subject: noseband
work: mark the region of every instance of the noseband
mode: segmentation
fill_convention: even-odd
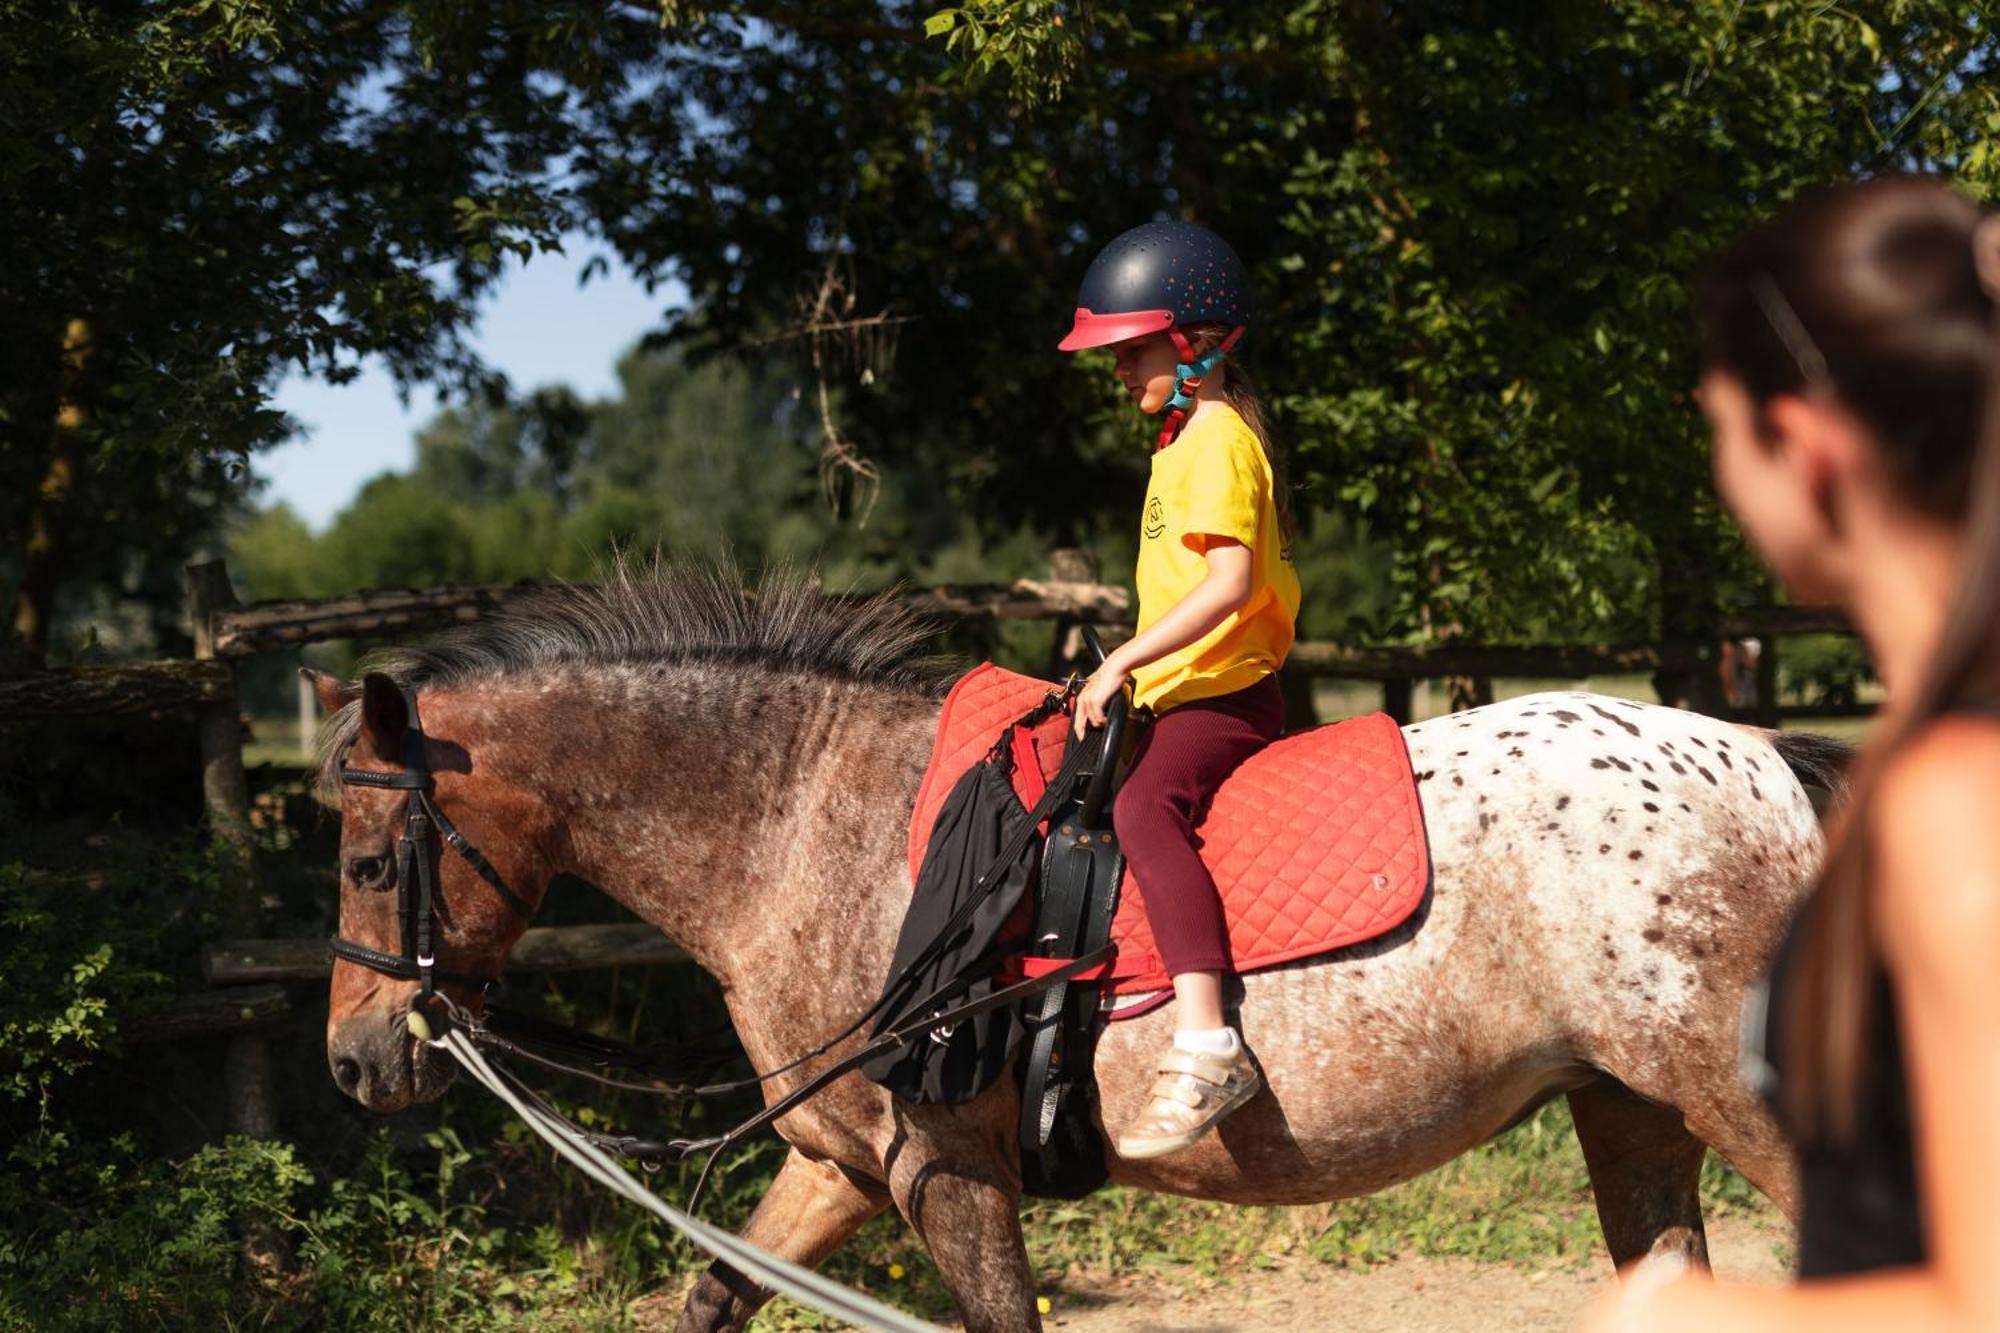
[[[432,831],[443,838],[524,921],[532,918],[535,910],[456,829],[434,802],[433,777],[425,756],[424,737],[413,690],[398,681],[407,709],[404,772],[386,772],[352,768],[343,760],[338,771],[341,785],[403,790],[407,792],[404,826],[396,847],[396,887],[402,934],[402,954],[388,954],[334,934],[328,946],[336,957],[400,979],[418,981],[424,999],[434,994],[434,980],[482,989],[496,980],[438,967],[435,952],[439,926],[436,908],[435,866],[439,858]]]

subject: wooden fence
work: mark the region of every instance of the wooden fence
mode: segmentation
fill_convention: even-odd
[[[262,939],[236,665],[254,654],[286,651],[323,640],[413,635],[480,619],[545,586],[534,582],[488,587],[366,591],[328,599],[239,604],[221,560],[187,566],[186,586],[195,647],[193,659],[50,672],[0,681],[0,728],[15,719],[193,710],[199,717],[202,789],[213,828],[230,849],[220,916],[228,937],[205,948],[202,969],[211,988],[129,1028],[138,1041],[224,1036],[230,1132],[265,1137],[276,1133],[266,1042],[272,1026],[289,1013],[283,983],[324,980],[331,970],[324,940]],[[1714,644],[1563,647],[1448,645],[1376,648],[1301,641],[1293,647],[1284,672],[1293,722],[1309,717],[1311,679],[1322,676],[1379,682],[1385,711],[1408,723],[1418,680],[1448,680],[1455,705],[1490,700],[1494,678],[1578,678],[1609,674],[1648,673],[1663,702],[1721,712]],[[913,590],[906,595],[914,607],[946,618],[1053,621],[1050,666],[1078,658],[1077,625],[1093,622],[1115,632],[1133,624],[1126,592],[1103,584],[1084,552],[1052,552],[1049,579]],[[512,954],[510,969],[539,972],[676,962],[684,956],[646,926],[587,926],[529,930]],[[1717,637],[1761,639],[1756,707],[1732,714],[1775,727],[1788,715],[1869,712],[1869,706],[1782,708],[1777,699],[1779,639],[1794,634],[1852,632],[1837,613],[1773,606],[1726,621]],[[311,731],[313,700],[301,684],[301,734]]]

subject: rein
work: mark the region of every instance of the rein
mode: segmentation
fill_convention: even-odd
[[[441,855],[433,830],[525,921],[535,910],[461,834],[436,805],[415,694],[407,684],[396,682],[408,708],[404,773],[352,768],[343,760],[338,771],[341,784],[408,792],[403,831],[396,846],[397,889],[403,953],[393,955],[336,935],[328,943],[333,956],[396,978],[419,981],[419,997],[408,1013],[412,1033],[449,1050],[470,1070],[464,1052],[478,1047],[616,1089],[678,1099],[718,1096],[754,1089],[819,1057],[887,1012],[919,1014],[889,1028],[725,1133],[701,1139],[662,1141],[584,1131],[535,1098],[538,1115],[559,1125],[576,1141],[650,1163],[708,1154],[688,1203],[695,1207],[719,1155],[884,1051],[1059,986],[1108,961],[1116,950],[1108,944],[1058,968],[953,1007],[944,1007],[973,980],[957,977],[920,998],[913,993],[914,978],[942,953],[1033,840],[1040,826],[1079,779],[1116,762],[1116,728],[1102,729],[1099,746],[1070,745],[1057,774],[959,907],[923,950],[888,983],[877,1000],[843,1029],[779,1068],[727,1082],[689,1087],[653,1054],[636,1046],[491,1007],[481,1019],[435,988],[438,981],[485,991],[497,980],[440,967],[436,955],[438,927],[434,863]],[[1082,683],[1074,674],[1013,726],[1034,726],[1066,708]],[[429,1020],[417,1005],[433,999],[442,1006],[453,1027],[442,1040],[432,1039]],[[625,1070],[659,1079],[654,1085],[616,1078],[608,1070]],[[1005,729],[986,757],[1007,759]],[[475,1072],[480,1081],[499,1093],[499,1086]]]

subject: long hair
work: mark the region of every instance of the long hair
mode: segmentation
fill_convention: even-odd
[[[1272,471],[1274,499],[1283,549],[1289,550],[1294,542],[1296,531],[1290,490],[1282,457],[1269,422],[1268,413],[1253,380],[1232,352],[1216,369],[1223,377],[1222,389],[1225,399],[1259,440]],[[1200,356],[1221,343],[1231,331],[1231,325],[1219,323],[1199,323],[1185,326],[1184,331],[1196,356]]]
[[[1795,1135],[1809,1142],[1851,1143],[1863,1087],[1875,1074],[1867,1055],[1878,1024],[1888,1020],[1874,1001],[1886,968],[1869,901],[1872,861],[1868,814],[1873,784],[1891,757],[1941,714],[1965,708],[2000,708],[2000,421],[1991,387],[1996,373],[1995,302],[1981,280],[1974,250],[1982,219],[1974,202],[1934,179],[1898,176],[1839,186],[1809,196],[1726,252],[1700,280],[1694,297],[1705,366],[1739,378],[1761,409],[1774,397],[1827,388],[1864,424],[1887,474],[1906,506],[1964,530],[1961,567],[1942,638],[1897,727],[1870,745],[1856,775],[1853,799],[1830,829],[1827,861],[1800,926],[1801,938],[1784,1001],[1785,1114]]]

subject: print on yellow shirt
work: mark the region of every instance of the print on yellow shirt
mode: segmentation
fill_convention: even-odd
[[[1153,454],[1136,573],[1139,606],[1138,627],[1141,632],[1200,584],[1208,573],[1205,552],[1210,535],[1234,538],[1252,551],[1252,588],[1246,603],[1199,639],[1133,671],[1134,703],[1161,713],[1181,702],[1238,691],[1280,668],[1292,642],[1301,589],[1288,546],[1282,550],[1271,469],[1259,440],[1237,413],[1223,403],[1213,403],[1196,414],[1173,444]]]

